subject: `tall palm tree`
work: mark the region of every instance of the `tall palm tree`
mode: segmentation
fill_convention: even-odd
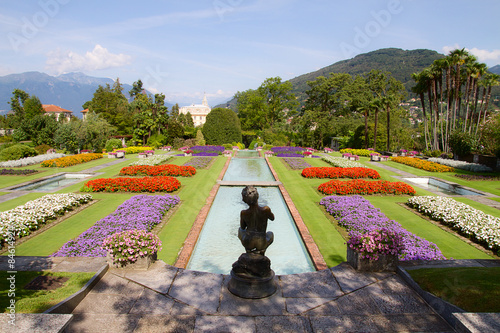
[[[427,149],[429,148],[428,129],[428,122],[426,109],[425,102],[425,94],[428,90],[428,86],[429,82],[426,76],[424,71],[418,73],[413,73],[412,76],[413,80],[417,83],[411,89],[412,92],[418,94],[420,99],[423,112],[424,132],[425,148]]]
[[[374,136],[373,149],[376,150],[377,133],[378,123],[378,115],[379,111],[383,109],[384,105],[383,106],[382,98],[375,98],[369,103],[369,108],[374,111]]]
[[[478,116],[478,123],[477,123],[475,136],[477,137],[478,129],[480,125],[481,111],[483,110],[484,114],[483,117],[483,122],[486,122],[487,111],[489,104],[489,103],[491,96],[491,90],[493,86],[495,86],[500,85],[500,75],[491,73],[487,73],[484,77],[484,79],[482,83],[484,88],[483,91],[483,97],[482,104],[479,115]],[[485,98],[485,93],[486,95],[486,101]]]

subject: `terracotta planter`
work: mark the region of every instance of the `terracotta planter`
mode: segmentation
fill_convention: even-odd
[[[394,272],[396,269],[399,262],[398,257],[394,255],[380,255],[378,260],[374,260],[363,258],[361,260],[359,253],[347,246],[347,262],[355,269],[359,271],[370,272],[378,272],[387,271]]]
[[[108,253],[106,257],[106,260],[108,264],[112,267],[121,269],[136,270],[147,270],[152,263],[157,260],[157,254],[155,253],[151,255],[144,257],[140,257],[133,263],[129,263],[125,265],[122,266],[118,264],[113,264],[113,260],[109,253]]]

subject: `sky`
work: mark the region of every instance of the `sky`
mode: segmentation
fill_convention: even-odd
[[[500,1],[496,0],[304,0],[120,0],[99,1],[91,0],[33,0],[14,1],[0,0],[0,76],[31,71],[43,72],[54,76],[71,72],[78,72],[97,77],[119,78],[121,82],[131,84],[141,78],[145,88],[154,93],[164,93],[168,102],[184,105],[201,103],[204,92],[211,106],[230,99],[236,92],[257,88],[266,78],[278,76],[287,80],[363,53],[390,47],[405,49],[430,49],[445,54],[456,48],[465,48],[490,67],[500,64],[500,28],[498,17]]]

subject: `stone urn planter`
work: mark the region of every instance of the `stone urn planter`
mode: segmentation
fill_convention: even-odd
[[[368,272],[395,272],[399,262],[398,256],[394,255],[380,255],[378,260],[374,260],[365,258],[361,258],[358,252],[354,250],[347,246],[347,262],[355,269],[359,271]]]
[[[108,158],[117,158],[117,154],[115,153],[108,153]]]
[[[113,264],[113,259],[109,253],[108,253],[106,257],[106,261],[109,265],[111,267],[120,269],[133,270],[147,270],[153,262],[154,263],[157,259],[157,253],[143,257],[139,257],[136,261],[132,263],[128,263],[124,265],[117,264]]]
[[[147,158],[147,154],[143,153],[139,153],[138,156],[138,158]]]

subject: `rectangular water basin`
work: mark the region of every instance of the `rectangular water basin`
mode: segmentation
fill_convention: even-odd
[[[419,186],[432,191],[437,191],[449,195],[460,195],[464,196],[469,195],[484,195],[481,193],[463,188],[460,184],[452,183],[445,182],[434,178],[422,177],[417,178],[402,178],[405,180],[419,185]]]
[[[67,186],[71,184],[75,183],[85,178],[94,176],[94,174],[74,173],[64,173],[47,178],[38,180],[25,185],[19,186],[10,189],[13,190],[33,191],[42,192],[49,192],[61,187]]]

